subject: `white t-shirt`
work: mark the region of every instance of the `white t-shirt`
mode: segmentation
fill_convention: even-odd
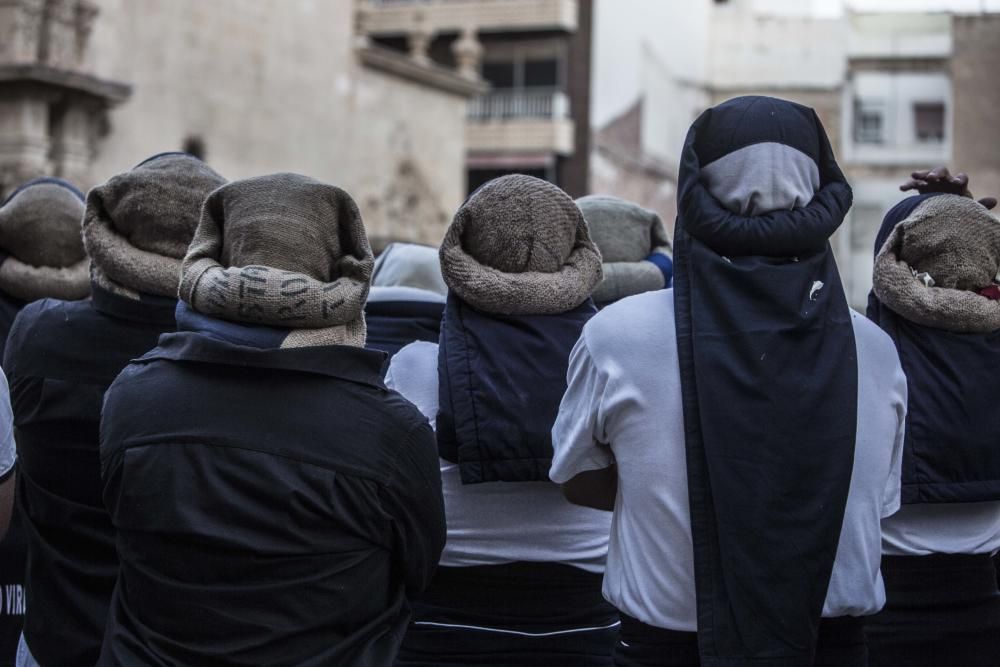
[[[681,391],[674,319],[673,289],[632,296],[608,307],[588,322],[570,358],[569,383],[553,432],[555,456],[550,475],[555,482],[565,482],[581,472],[603,468],[616,461],[618,469],[618,488],[603,589],[605,597],[619,609],[649,625],[679,631],[696,631],[696,602]],[[852,311],[859,370],[857,442],[845,518],[823,614],[827,617],[873,614],[883,606],[885,597],[880,571],[880,519],[898,509],[901,460],[907,384],[891,339],[875,325]]]
[[[991,502],[904,505],[897,513],[883,520],[883,554],[895,556],[922,556],[936,553],[953,554],[992,554],[1000,550],[1000,502]]]
[[[13,434],[13,415],[10,400],[8,383],[5,375],[0,370],[0,478],[4,478],[14,466],[16,459],[15,441]]]
[[[611,513],[576,506],[565,500],[558,485],[548,482],[495,482],[462,485],[458,466],[441,458],[440,463],[447,524],[447,542],[439,565],[447,567],[490,565],[524,561],[565,563],[592,572],[603,572],[610,530]],[[406,346],[393,357],[386,378],[386,384],[416,405],[434,427],[438,408],[438,345],[427,342],[415,342]]]

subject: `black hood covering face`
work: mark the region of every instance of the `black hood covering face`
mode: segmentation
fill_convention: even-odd
[[[679,172],[678,218],[675,229],[675,314],[681,378],[698,611],[699,646],[703,665],[808,665],[812,663],[819,622],[838,544],[853,466],[857,408],[857,363],[851,316],[828,239],[843,220],[852,203],[852,192],[837,164],[822,125],[812,109],[772,98],[742,97],[705,111],[693,124],[686,139]],[[800,151],[817,163],[821,187],[806,207],[747,217],[729,212],[709,193],[700,176],[701,167],[742,147],[773,141]]]

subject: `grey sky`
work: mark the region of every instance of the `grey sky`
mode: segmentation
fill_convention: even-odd
[[[706,12],[711,4],[706,0],[595,0],[595,38],[591,120],[597,128],[630,106],[642,88],[643,68],[655,60],[663,68],[678,77],[697,80],[702,65],[697,47],[704,35],[705,22],[698,19],[699,12]],[[833,16],[841,14],[846,7],[860,12],[882,12],[949,11],[959,13],[988,11],[1000,12],[1000,0],[745,0],[759,7],[775,8],[780,12]],[[643,48],[653,54],[654,58],[642,55]]]

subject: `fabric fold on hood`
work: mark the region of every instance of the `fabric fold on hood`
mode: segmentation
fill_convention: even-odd
[[[575,200],[587,222],[592,237],[602,256],[603,279],[591,295],[597,304],[604,305],[632,295],[670,287],[673,272],[672,247],[664,225],[658,214],[629,201],[609,195],[589,195]]]
[[[84,211],[83,194],[67,181],[56,178],[38,178],[22,184],[0,204],[0,291],[16,299],[27,302],[43,298],[73,300],[82,299],[90,293],[89,263],[80,234],[80,226]]]
[[[953,195],[931,194],[906,198],[887,213],[876,238],[874,284],[868,300],[867,315],[894,340],[908,383],[908,407],[903,455],[901,501],[905,504],[995,501],[1000,499],[1000,454],[995,446],[1000,427],[1000,413],[995,406],[998,383],[996,369],[1000,361],[1000,311],[998,303],[976,292],[993,283],[1000,266],[1000,222],[974,200]]]
[[[567,194],[550,183],[528,176],[511,174],[486,183],[460,208],[447,232],[440,253],[443,277],[450,288],[438,346],[439,408],[436,431],[440,457],[459,466],[462,483],[547,481],[552,458],[551,430],[565,389],[569,354],[587,320],[597,312],[589,295],[601,278],[601,260],[581,212]]]
[[[290,329],[280,347],[297,347],[340,344],[364,347],[365,323],[363,312],[374,261],[359,210],[350,195],[339,188],[297,174],[281,173],[231,182],[213,192],[205,201],[200,222],[184,261],[179,297],[200,313],[230,321]]]
[[[198,223],[202,204],[208,194],[227,181],[200,159],[186,153],[172,152],[151,156],[129,171],[115,175],[89,192],[83,223],[84,243],[92,259],[91,278],[96,284],[116,294],[134,299],[144,294],[176,298],[181,268],[181,263]]]
[[[675,313],[685,427],[689,493],[697,593],[699,647],[703,665],[811,665],[820,618],[837,549],[853,466],[857,407],[857,360],[851,315],[828,240],[851,207],[852,195],[817,115],[807,107],[771,98],[742,96],[705,111],[691,126],[682,153],[674,250]],[[794,166],[787,181],[776,171],[762,199],[753,174],[740,170],[712,170],[712,165],[746,148],[775,143]],[[802,181],[806,160],[814,165],[819,181]],[[818,184],[815,193],[803,187],[805,182]]]

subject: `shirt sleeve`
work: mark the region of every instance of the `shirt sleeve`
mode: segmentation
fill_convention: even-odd
[[[883,498],[881,518],[885,518],[895,513],[899,510],[901,502],[901,469],[905,435],[905,427],[907,412],[907,403],[908,391],[905,375],[897,363],[895,385],[895,393],[898,397],[897,410],[897,428],[892,453],[892,461],[889,476]]]
[[[382,494],[383,505],[393,521],[394,555],[396,563],[404,575],[407,592],[416,593],[425,590],[430,583],[444,547],[446,538],[446,519],[435,437],[428,423],[422,423],[411,432],[396,461],[396,466]]]
[[[405,346],[391,360],[385,378],[386,387],[399,393],[418,408],[434,429],[439,405],[438,391],[437,344],[419,341]]]
[[[583,472],[602,469],[612,465],[614,461],[604,429],[605,416],[604,405],[609,383],[608,375],[600,369],[594,359],[588,346],[586,328],[570,354],[567,376],[567,385],[552,432],[554,455],[549,479],[557,483],[563,483]]]
[[[5,480],[10,474],[13,469],[16,459],[13,429],[13,416],[10,399],[9,386],[5,375],[0,370],[0,481]]]

